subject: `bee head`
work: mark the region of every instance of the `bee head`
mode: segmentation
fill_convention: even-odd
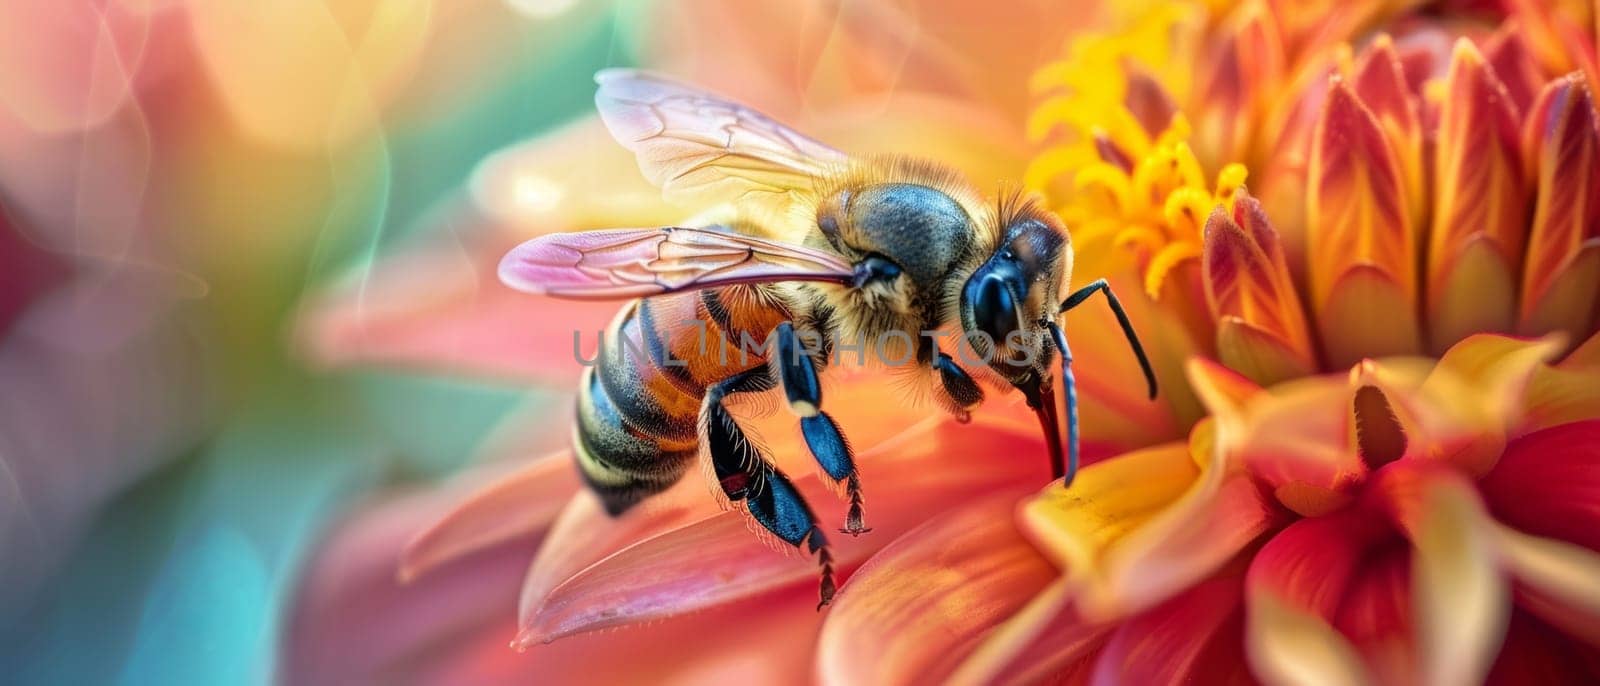
[[[1052,350],[1046,323],[1055,320],[1060,301],[1060,290],[1071,267],[1072,254],[1066,231],[1057,217],[1030,199],[1014,198],[1000,208],[1000,240],[995,251],[972,272],[960,291],[958,307],[960,322],[967,339],[993,370],[1017,388],[1039,383],[1049,365]]]

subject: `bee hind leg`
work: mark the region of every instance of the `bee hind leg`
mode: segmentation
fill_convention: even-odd
[[[776,344],[772,361],[775,373],[783,388],[789,407],[799,418],[803,437],[814,458],[828,477],[844,484],[850,503],[845,525],[838,531],[855,536],[871,531],[863,523],[862,492],[859,475],[854,464],[852,449],[831,416],[821,410],[821,391],[814,360],[805,352],[791,323],[785,322],[774,329]]]
[[[819,584],[820,609],[830,603],[836,591],[831,553],[810,507],[789,479],[762,455],[759,448],[747,439],[742,429],[722,404],[729,393],[761,391],[772,388],[772,380],[765,368],[757,368],[725,380],[709,390],[702,413],[703,433],[716,477],[723,492],[731,502],[743,502],[751,516],[767,530],[783,541],[817,556],[821,576]]]

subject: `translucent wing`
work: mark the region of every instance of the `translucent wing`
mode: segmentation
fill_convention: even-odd
[[[603,230],[542,236],[517,246],[502,259],[499,269],[500,279],[512,288],[531,293],[573,299],[612,299],[641,297],[743,283],[790,281],[850,282],[853,275],[852,265],[834,254],[717,229],[669,228]]]
[[[782,217],[799,195],[813,190],[814,178],[840,168],[848,159],[842,152],[796,132],[749,107],[652,74],[632,70],[612,69],[597,73],[596,105],[612,136],[636,154],[641,171],[671,199],[702,207],[732,201],[747,209],[753,205]]]

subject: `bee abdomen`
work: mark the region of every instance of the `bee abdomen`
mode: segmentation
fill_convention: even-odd
[[[787,315],[753,294],[751,287],[734,286],[708,294],[696,292],[670,295],[639,301],[622,311],[602,338],[597,365],[585,372],[580,388],[573,448],[582,477],[610,513],[616,516],[646,498],[669,488],[684,474],[698,453],[700,416],[708,386],[766,362],[762,355],[738,355],[736,333],[767,332]]]

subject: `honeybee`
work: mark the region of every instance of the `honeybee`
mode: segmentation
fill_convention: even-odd
[[[989,202],[959,173],[938,163],[905,157],[851,157],[733,101],[654,75],[626,69],[599,72],[596,105],[612,136],[635,154],[641,169],[669,198],[736,207],[736,220],[707,226],[630,228],[547,235],[515,247],[500,264],[501,281],[521,291],[573,299],[630,299],[601,338],[596,364],[583,373],[571,446],[583,479],[613,517],[677,482],[692,463],[707,460],[727,505],[740,505],[773,536],[818,557],[821,609],[836,593],[829,546],[810,504],[746,435],[725,405],[731,395],[780,389],[814,458],[850,501],[841,533],[863,534],[862,489],[850,445],[824,406],[818,375],[830,361],[833,341],[894,341],[899,350],[881,356],[913,363],[940,404],[962,421],[985,399],[977,378],[1020,392],[1041,423],[1053,474],[1070,486],[1078,464],[1077,402],[1069,349],[1059,316],[1097,293],[1104,294],[1142,368],[1152,399],[1158,390],[1149,361],[1116,295],[1102,279],[1060,298],[1069,281],[1073,256],[1067,229],[1035,197],[1013,192]],[[982,361],[964,366],[925,332],[955,328]],[[753,352],[732,341],[762,341]]]

